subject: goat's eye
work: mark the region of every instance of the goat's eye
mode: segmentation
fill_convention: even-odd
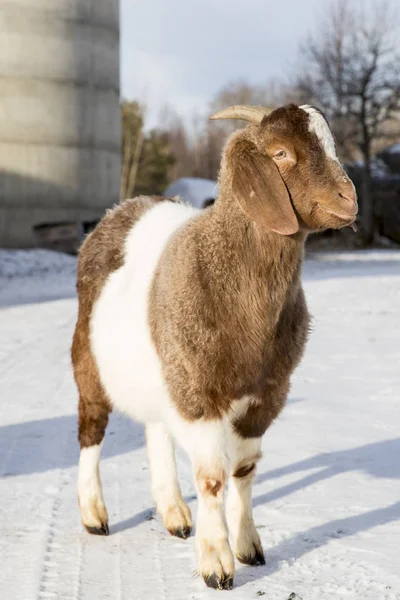
[[[278,159],[282,159],[286,157],[286,151],[284,150],[282,150],[274,154],[274,158]]]

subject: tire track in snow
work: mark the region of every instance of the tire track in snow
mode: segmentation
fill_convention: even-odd
[[[67,600],[77,600],[80,596],[80,586],[82,567],[83,545],[80,539],[75,544],[69,545],[66,538],[68,537],[61,521],[65,512],[65,504],[64,497],[65,493],[71,485],[71,473],[63,470],[60,475],[58,487],[53,504],[50,517],[47,537],[45,545],[44,557],[37,600],[44,600],[52,598]]]
[[[81,589],[82,569],[85,546],[85,538],[69,533],[76,531],[75,513],[71,509],[71,503],[76,500],[75,482],[76,478],[76,469],[65,468],[60,470],[57,487],[46,491],[54,495],[54,500],[50,515],[45,551],[39,587],[38,600],[44,600],[54,598],[61,600],[78,600],[81,596]],[[76,442],[75,430],[66,430],[63,438],[60,442],[60,464],[73,464],[72,457],[70,461],[69,454],[74,454]],[[65,371],[58,388],[57,393],[58,398],[68,397],[70,393],[69,379]]]
[[[4,477],[6,473],[8,464],[12,455],[13,455],[17,443],[17,439],[18,438],[14,437],[9,447],[6,451],[0,472],[0,478]]]
[[[159,586],[159,592],[164,600],[168,600],[169,595],[167,592],[166,580],[165,573],[165,569],[162,550],[160,547],[160,540],[158,536],[156,536],[153,545],[155,549],[154,556],[157,569],[159,575],[157,579]]]
[[[121,600],[122,596],[122,583],[121,560],[121,534],[117,532],[117,573],[116,577],[117,583],[117,600]],[[115,487],[116,491],[115,497],[116,512],[117,522],[120,522],[120,475],[119,462],[117,459],[114,463],[114,470],[116,473],[116,483]],[[114,446],[115,444],[115,436],[114,438]]]

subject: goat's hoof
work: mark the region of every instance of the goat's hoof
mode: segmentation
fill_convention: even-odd
[[[98,527],[88,526],[84,525],[87,532],[91,534],[96,535],[108,536],[109,534],[109,528],[107,523],[105,523]]]
[[[243,564],[249,565],[252,566],[258,566],[265,565],[265,558],[262,549],[260,549],[256,547],[254,547],[254,549],[255,553],[250,555],[244,556],[237,556],[237,559]]]
[[[192,527],[192,523],[190,510],[183,500],[177,502],[175,505],[171,506],[165,511],[158,511],[162,514],[164,526],[171,535],[184,539],[186,539],[190,535]]]
[[[191,532],[191,527],[181,527],[177,528],[168,530],[170,534],[177,537],[184,539],[186,539],[190,536]]]
[[[215,573],[210,574],[212,575],[202,576],[208,588],[209,587],[218,590],[231,590],[233,586],[233,575],[223,573],[223,577],[221,578]]]

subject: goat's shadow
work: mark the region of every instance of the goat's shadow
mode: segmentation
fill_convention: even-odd
[[[381,478],[400,479],[400,437],[346,450],[320,454],[308,459],[266,472],[257,477],[255,484],[268,480],[272,482],[285,475],[320,467],[319,471],[303,477],[297,481],[280,487],[270,492],[254,497],[253,506],[263,505],[341,473],[356,471],[363,471],[376,479]],[[236,576],[239,584],[265,577],[279,570],[281,563],[295,560],[335,539],[349,537],[383,524],[400,520],[400,501],[387,506],[318,525],[282,541],[265,552],[266,565],[255,569],[248,567],[242,568]]]
[[[77,438],[77,415],[66,415],[52,418],[31,421],[0,427],[0,455],[5,457],[4,465],[0,477],[8,477],[45,472],[49,470],[69,468],[77,466],[79,458],[79,446]],[[112,414],[107,428],[104,446],[102,450],[102,459],[128,453],[144,446],[145,441],[143,426],[119,414]]]
[[[335,539],[349,537],[372,529],[380,525],[400,520],[400,501],[386,507],[373,510],[353,516],[335,520],[313,527],[305,531],[296,534],[290,538],[283,540],[277,545],[265,551],[266,566],[256,567],[244,567],[237,572],[236,579],[237,585],[242,585],[251,581],[262,579],[280,570],[281,563],[293,562],[305,555]]]
[[[267,480],[274,480],[288,474],[320,468],[316,473],[309,474],[294,482],[257,497],[253,500],[255,506],[281,498],[300,489],[338,474],[351,471],[363,471],[376,478],[395,478],[400,479],[400,438],[395,438],[347,450],[320,454],[311,458],[277,469],[272,470],[260,475],[256,478],[256,485]]]

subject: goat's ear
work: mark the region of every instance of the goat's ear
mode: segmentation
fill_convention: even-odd
[[[253,144],[246,140],[237,140],[228,152],[228,158],[232,179],[232,191],[235,198],[249,218],[263,225],[268,229],[281,234],[288,235],[296,233],[300,228],[286,187],[275,164],[271,158],[261,154]]]

